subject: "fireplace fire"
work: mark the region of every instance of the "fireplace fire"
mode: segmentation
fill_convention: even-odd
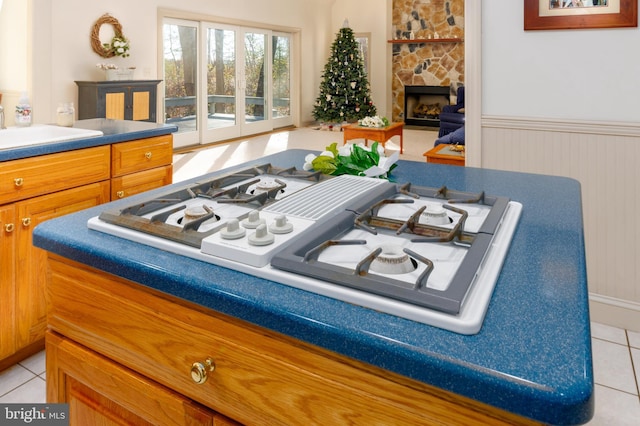
[[[439,115],[443,106],[450,104],[450,88],[447,86],[405,86],[404,121],[406,125],[413,125],[435,127],[439,127],[440,123]]]

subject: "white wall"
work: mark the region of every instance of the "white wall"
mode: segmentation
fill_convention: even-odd
[[[301,46],[302,57],[301,106],[302,121],[309,121],[326,56],[327,46],[331,39],[331,6],[335,0],[269,0],[236,0],[232,2],[216,0],[184,0],[178,3],[166,0],[149,0],[145,1],[113,0],[107,3],[81,0],[31,0],[34,4],[33,96],[35,122],[51,122],[58,103],[75,99],[78,93],[74,80],[92,80],[105,78],[96,67],[96,63],[113,62],[120,66],[133,66],[137,68],[135,78],[157,78],[157,8],[175,9],[240,20],[302,29]],[[92,51],[90,44],[90,35],[95,21],[105,13],[109,13],[120,21],[124,34],[131,42],[131,57],[104,59]],[[105,26],[101,33],[109,34],[110,26]]]
[[[2,10],[0,10],[0,91],[3,95],[2,104],[5,109],[6,125],[13,125],[14,119],[11,113],[14,109],[22,91],[30,91],[29,66],[29,52],[32,41],[28,17],[31,1],[19,0],[4,0]]]
[[[581,183],[591,317],[594,321],[640,331],[640,270],[638,263],[640,252],[640,228],[636,212],[640,198],[640,172],[637,164],[640,152],[640,85],[636,82],[640,63],[640,28],[539,31],[527,32],[523,30],[523,1],[483,1],[482,6],[482,113],[481,167],[572,177]],[[524,206],[534,210],[536,206]]]
[[[640,70],[640,30],[635,28],[540,31],[523,31],[523,1],[482,1],[482,8],[483,114],[564,119],[627,121],[638,122],[640,118],[640,85],[637,81]]]
[[[2,10],[0,10],[0,90],[11,87],[27,89],[27,76],[25,72],[27,65],[27,58],[30,39],[29,34],[29,29],[27,26],[28,2],[23,0],[4,0]]]

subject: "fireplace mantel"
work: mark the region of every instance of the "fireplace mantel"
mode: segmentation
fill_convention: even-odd
[[[397,44],[415,44],[438,43],[463,43],[465,39],[457,38],[439,38],[435,39],[408,39],[388,40],[388,43]]]

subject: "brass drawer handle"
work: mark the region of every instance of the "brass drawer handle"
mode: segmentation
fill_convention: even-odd
[[[200,362],[193,362],[191,369],[191,377],[193,381],[197,384],[203,384],[207,381],[208,373],[215,371],[215,366],[214,362],[211,358],[207,358],[204,364]]]
[[[31,224],[31,218],[27,217],[22,219],[22,225],[25,227],[29,227]]]
[[[5,224],[4,228],[7,233],[10,233],[14,231],[15,227],[13,223],[7,223],[9,224]]]
[[[15,178],[14,180],[14,184],[16,187],[20,187],[23,186],[24,180],[23,178]]]
[[[123,198],[125,196],[125,192],[121,190],[122,191],[117,191],[116,194],[118,198]]]
[[[147,152],[144,154],[146,159],[150,160],[152,157],[152,152],[148,151],[150,152]]]

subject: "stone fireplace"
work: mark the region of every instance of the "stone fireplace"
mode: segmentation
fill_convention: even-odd
[[[448,90],[448,95],[442,95],[441,102],[455,102],[456,89],[464,84],[464,0],[393,0],[393,40],[391,40],[393,50],[392,63],[392,121],[403,121],[407,124],[424,125],[438,127],[439,123],[423,121],[416,122],[407,113],[407,109],[414,100],[406,99],[405,88],[414,88],[419,86],[436,87],[440,90]]]
[[[409,125],[439,127],[440,122],[439,115],[443,106],[450,104],[450,88],[447,86],[405,86],[404,103],[404,124]]]

